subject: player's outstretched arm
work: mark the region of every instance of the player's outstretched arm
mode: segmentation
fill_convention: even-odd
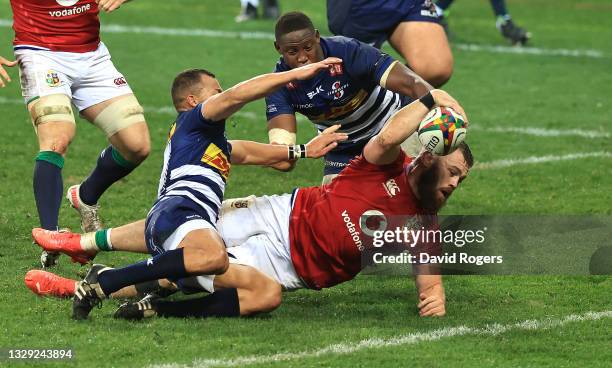
[[[268,132],[270,144],[285,145],[293,145],[296,143],[297,123],[296,118],[294,114],[282,114],[274,117],[268,121]],[[294,160],[284,160],[269,166],[277,170],[286,172],[290,171],[295,167],[296,161]]]
[[[348,135],[344,133],[335,133],[341,125],[334,125],[324,131],[305,145],[294,145],[290,146],[258,143],[251,141],[234,140],[230,141],[232,148],[231,161],[234,164],[249,165],[258,165],[269,166],[279,162],[301,158],[320,158],[336,147],[338,143],[347,139]]]
[[[206,119],[214,121],[220,121],[225,119],[230,116],[248,103],[266,96],[290,82],[296,80],[304,80],[309,79],[315,76],[320,72],[328,69],[332,66],[343,61],[337,58],[328,58],[322,61],[284,72],[264,74],[238,84],[219,94],[210,97],[203,106],[202,113]]]
[[[383,87],[394,92],[416,99],[434,89],[434,87],[405,65],[399,62],[395,62],[392,66],[388,76],[384,82]]]
[[[5,81],[7,82],[11,82],[11,78],[10,77],[6,71],[3,66],[13,67],[17,65],[17,61],[10,61],[1,56],[0,57],[0,87],[5,87]]]
[[[123,4],[132,0],[96,0],[96,2],[100,10],[109,13],[117,9]]]
[[[379,134],[370,139],[364,148],[363,154],[366,160],[371,163],[381,165],[392,163],[398,156],[400,151],[400,144],[413,134],[418,128],[420,123],[433,106],[439,106],[450,107],[467,118],[463,109],[456,100],[443,90],[432,90],[419,99],[406,106],[392,116],[382,129]]]

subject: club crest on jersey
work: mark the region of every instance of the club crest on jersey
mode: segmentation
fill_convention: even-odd
[[[344,96],[344,89],[348,88],[348,83],[342,84],[341,81],[335,81],[332,85],[331,91],[327,93],[329,94],[327,95],[333,95],[334,100],[338,100]]]
[[[56,87],[60,85],[61,81],[58,75],[58,73],[52,70],[48,70],[46,76],[46,82],[49,87]]]
[[[206,150],[200,162],[202,162],[215,168],[219,170],[220,174],[227,180],[230,170],[231,166],[227,157],[220,148],[213,143],[211,143]]]
[[[297,89],[297,85],[293,82],[290,82],[286,84],[286,88],[289,90],[293,90]]]
[[[400,192],[400,189],[394,179],[390,179],[384,183],[383,182],[383,186],[390,197],[394,197],[396,194]]]
[[[343,74],[343,69],[342,64],[335,64],[329,69],[330,76],[334,77],[335,76],[339,76]]]

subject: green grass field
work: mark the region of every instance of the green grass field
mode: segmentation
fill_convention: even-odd
[[[39,248],[31,243],[30,230],[39,224],[30,183],[34,157],[39,147],[20,96],[17,70],[10,70],[13,82],[0,92],[2,118],[0,185],[0,266],[3,280],[0,284],[0,347],[74,348],[76,358],[71,362],[45,362],[45,366],[140,367],[163,364],[170,366],[223,366],[458,367],[609,367],[612,360],[612,279],[608,276],[446,276],[447,316],[441,319],[420,319],[416,310],[416,294],[411,280],[402,277],[362,276],[351,282],[319,292],[305,290],[286,294],[281,309],[258,318],[193,320],[159,319],[134,324],[111,318],[117,302],[107,301],[101,310],[94,310],[90,321],[77,323],[70,319],[70,302],[36,297],[22,283],[26,271],[39,267]],[[533,33],[533,53],[514,53],[491,46],[507,46],[494,27],[494,19],[486,1],[464,0],[455,3],[451,17],[456,72],[445,88],[469,111],[472,128],[469,140],[479,165],[449,202],[444,214],[612,214],[612,164],[610,147],[612,96],[612,6],[608,0],[509,0],[509,6],[515,20]],[[147,112],[153,147],[150,158],[130,176],[113,186],[100,201],[106,226],[115,226],[144,217],[155,197],[166,133],[173,116],[161,108],[171,106],[168,89],[175,74],[185,68],[204,67],[215,72],[224,87],[272,69],[277,57],[271,40],[158,34],[102,32],[118,69],[125,75]],[[237,25],[232,21],[239,9],[238,1],[189,0],[167,1],[138,0],[101,19],[104,25],[272,32],[273,22],[259,21]],[[310,160],[288,174],[260,168],[234,168],[225,197],[288,192],[297,186],[317,185],[320,181],[322,164]],[[105,142],[102,134],[81,119],[63,171],[65,188],[86,178]],[[247,105],[228,125],[229,138],[267,140],[263,101]],[[282,0],[283,11],[298,9],[308,13],[323,33],[328,34],[323,0],[308,2]],[[64,258],[54,272],[77,279],[87,271]],[[95,261],[119,266],[139,259],[133,255],[101,254]],[[12,57],[12,29],[2,22],[0,55]],[[59,219],[62,226],[79,229],[77,214],[64,202]],[[314,133],[314,128],[302,121],[298,141],[304,141]],[[0,20],[11,19],[9,0],[0,0]],[[577,56],[554,55],[559,50],[592,50]],[[558,136],[537,135],[527,128],[540,128],[558,132]],[[550,156],[538,163],[521,163],[525,158]],[[575,134],[574,130],[596,132],[590,137]],[[514,160],[504,167],[496,167],[498,160]],[[481,51],[470,51],[466,45],[481,45]],[[496,128],[514,128],[515,132],[498,132]],[[590,319],[587,312],[606,312]],[[525,320],[538,321],[515,326]],[[461,325],[468,330],[452,330]]]

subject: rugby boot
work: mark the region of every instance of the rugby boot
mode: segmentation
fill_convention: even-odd
[[[73,300],[72,315],[72,319],[77,320],[83,320],[87,319],[90,312],[96,306],[100,306],[103,299],[107,298],[107,297],[102,290],[98,282],[98,275],[103,272],[112,268],[99,264],[94,264],[83,280],[77,283],[75,293]]]
[[[258,17],[257,7],[253,6],[250,2],[244,7],[242,8],[241,13],[237,16],[235,18],[235,22],[239,23],[251,20],[257,19]]]
[[[119,306],[119,307],[114,314],[114,318],[132,320],[139,320],[156,316],[157,312],[155,308],[158,297],[154,294],[149,294],[141,300],[137,302],[127,302]]]
[[[512,19],[500,17],[497,21],[496,25],[499,30],[504,38],[508,39],[513,45],[525,45],[531,37],[531,33],[528,32],[524,29],[515,25]]]
[[[42,296],[49,296],[61,298],[68,298],[74,296],[77,281],[61,277],[50,272],[39,270],[31,270],[26,273],[24,281],[28,288],[37,295]]]
[[[81,264],[85,264],[91,261],[95,256],[95,254],[90,254],[83,250],[80,244],[81,235],[64,230],[60,231],[51,231],[40,228],[33,228],[32,233],[33,241],[47,252],[52,252],[56,254],[63,253],[71,257],[73,262],[77,262]]]
[[[93,232],[102,229],[102,224],[98,215],[99,205],[88,205],[82,202],[80,198],[79,191],[80,185],[73,185],[68,190],[66,196],[72,207],[79,213],[81,220],[81,229],[85,232]]]

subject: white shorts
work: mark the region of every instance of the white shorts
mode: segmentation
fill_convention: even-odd
[[[278,196],[248,197],[241,208],[223,208],[217,225],[217,229],[226,244],[230,263],[250,266],[267,275],[279,283],[284,290],[293,290],[307,287],[295,271],[291,258],[289,239],[289,220],[292,206],[290,193]],[[199,285],[209,292],[213,292],[214,275],[196,277]]]
[[[85,53],[58,52],[45,50],[23,49],[15,50],[15,57],[19,63],[22,94],[26,104],[39,97],[55,94],[63,94],[69,96],[79,111],[112,98],[133,93],[125,78],[115,67],[111,60],[110,53],[104,44],[100,43],[97,50]]]

